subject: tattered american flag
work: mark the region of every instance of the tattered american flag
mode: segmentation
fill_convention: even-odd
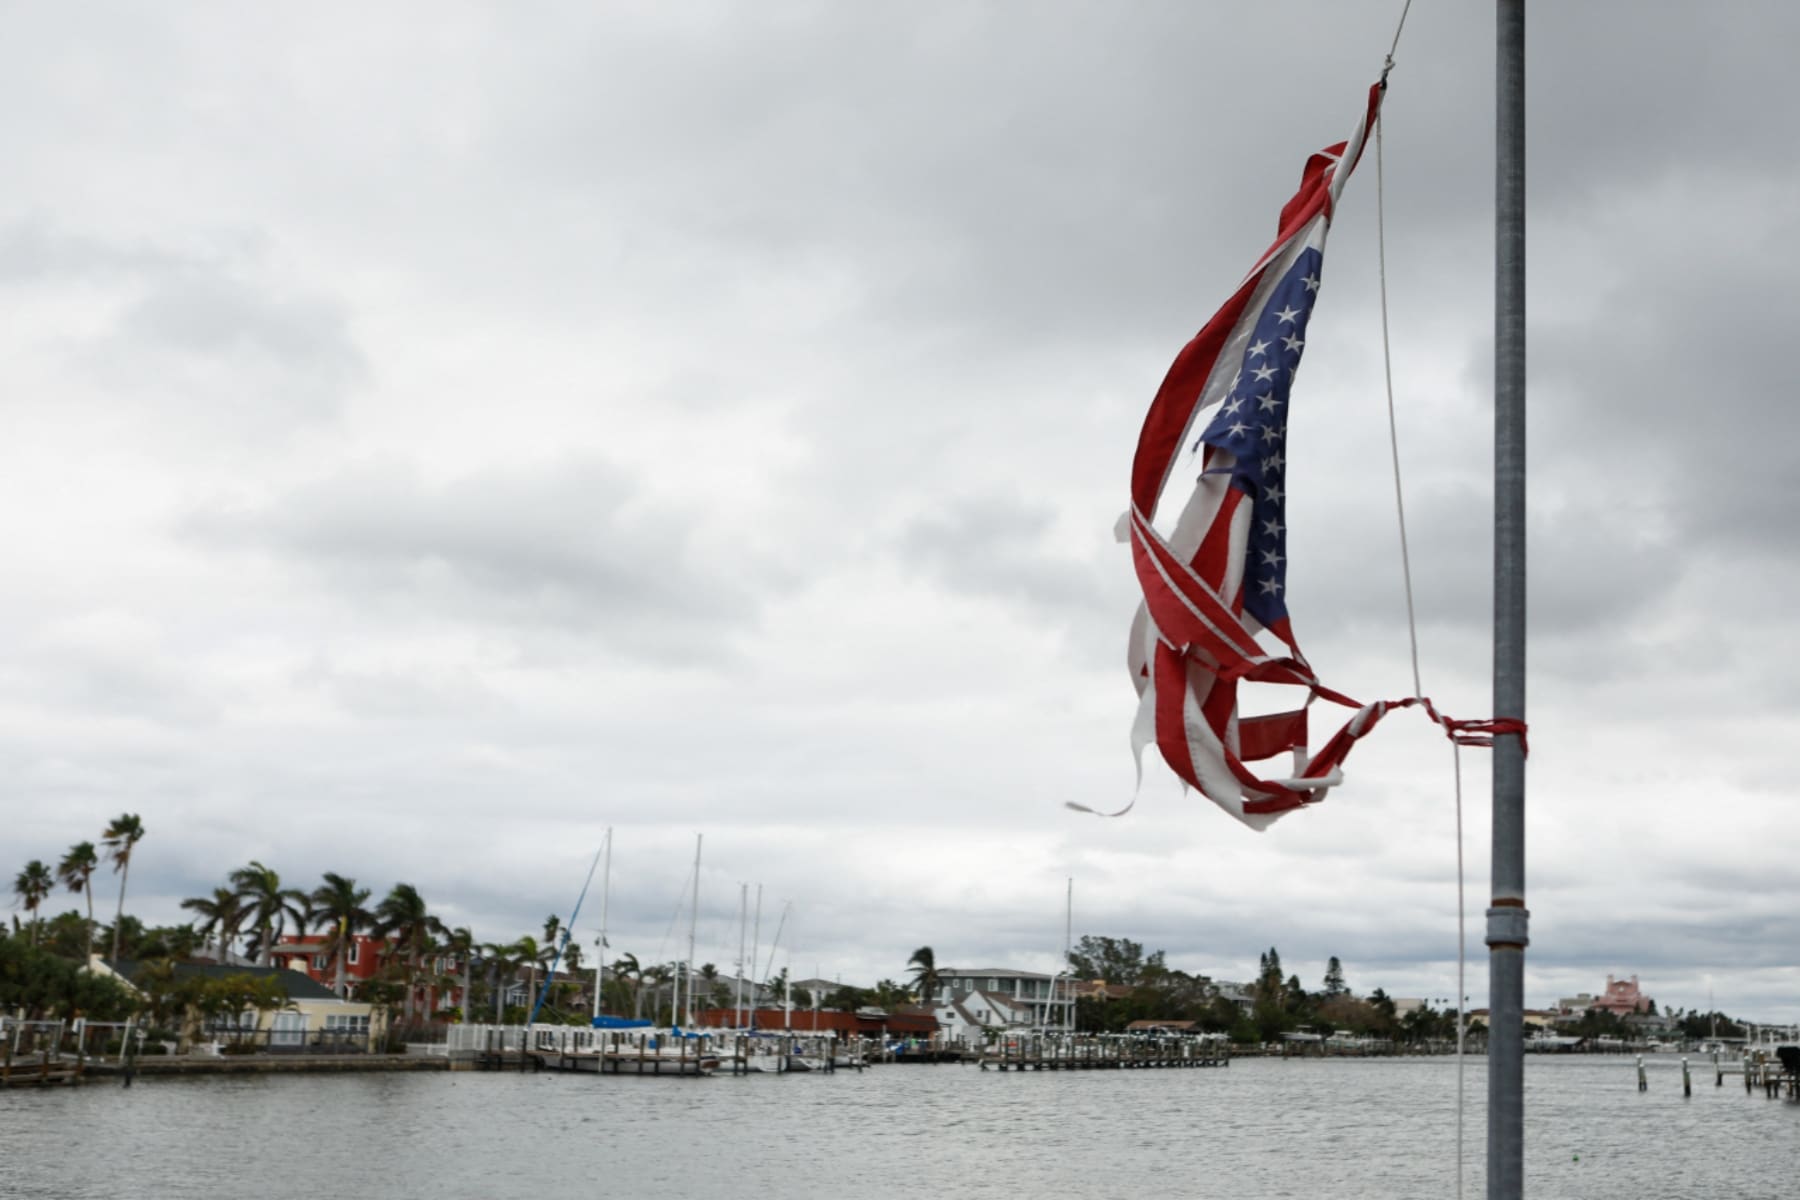
[[[1363,708],[1315,755],[1308,755],[1307,708],[1315,697],[1355,707],[1355,703],[1321,685],[1301,653],[1290,622],[1286,594],[1286,443],[1289,398],[1319,286],[1325,237],[1339,196],[1376,121],[1383,86],[1375,85],[1350,139],[1309,158],[1298,191],[1281,211],[1278,237],[1234,294],[1178,355],[1149,409],[1133,462],[1130,511],[1120,521],[1121,540],[1129,540],[1144,599],[1132,626],[1128,664],[1141,701],[1132,734],[1141,777],[1143,748],[1154,742],[1175,774],[1240,820],[1260,829],[1283,813],[1317,801],[1338,781],[1342,757],[1388,708],[1384,703]],[[1251,717],[1239,715],[1239,685],[1249,681],[1305,688],[1306,700],[1295,710]],[[1289,773],[1264,779],[1249,764],[1292,754]],[[1257,641],[1264,630],[1287,648],[1273,653]],[[1193,471],[1196,481],[1183,506],[1177,493]]]

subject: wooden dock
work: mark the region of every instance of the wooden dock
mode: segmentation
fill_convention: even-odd
[[[1227,1067],[1231,1064],[1228,1042],[1184,1037],[1028,1037],[1003,1039],[988,1048],[978,1059],[981,1070],[1015,1071],[1133,1069],[1175,1069]]]
[[[1785,1098],[1791,1100],[1800,1100],[1800,1070],[1796,1070],[1793,1063],[1800,1060],[1800,1056],[1790,1055],[1788,1063],[1775,1055],[1765,1053],[1752,1053],[1744,1059],[1742,1067],[1746,1093],[1750,1094],[1759,1089],[1770,1099]]]
[[[83,1074],[81,1063],[46,1054],[39,1057],[17,1060],[8,1055],[4,1065],[0,1065],[0,1088],[52,1086],[74,1084]]]

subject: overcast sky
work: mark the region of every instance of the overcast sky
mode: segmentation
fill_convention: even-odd
[[[605,828],[614,827],[610,941],[649,960],[685,953],[684,881],[703,833],[699,957],[729,967],[737,952],[739,883],[763,886],[763,942],[789,903],[776,965],[859,983],[898,977],[921,944],[946,964],[1056,968],[1072,878],[1075,933],[1133,937],[1185,970],[1244,980],[1271,944],[1310,987],[1337,954],[1352,988],[1442,999],[1456,992],[1455,779],[1450,745],[1416,713],[1396,714],[1349,760],[1346,786],[1259,835],[1182,790],[1153,756],[1136,810],[1110,822],[1066,810],[1130,799],[1133,692],[1122,659],[1136,581],[1112,535],[1142,414],[1171,359],[1264,249],[1307,154],[1347,135],[1390,42],[1400,3],[682,3],[6,6],[0,57],[0,659],[0,869],[57,856],[125,810],[144,819],[127,906],[158,923],[253,858],[307,889],[332,869],[382,893],[401,880],[483,940],[512,939],[569,910]],[[1800,450],[1792,417],[1800,191],[1788,80],[1800,13],[1781,3],[1619,3],[1536,7],[1530,31],[1531,572],[1528,1007],[1633,973],[1659,1002],[1800,1020],[1793,603],[1800,586]],[[1491,6],[1424,2],[1410,16],[1385,112],[1386,230],[1394,362],[1425,689],[1452,715],[1489,715],[1493,45]],[[1289,424],[1290,611],[1324,682],[1363,700],[1412,692],[1381,375],[1374,154],[1347,187]],[[1485,1004],[1488,763],[1464,752],[1470,995]]]

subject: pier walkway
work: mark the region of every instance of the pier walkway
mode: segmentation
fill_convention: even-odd
[[[1225,1041],[1186,1037],[1085,1037],[1029,1036],[1002,1040],[989,1047],[978,1060],[981,1069],[1004,1071],[1131,1069],[1166,1069],[1222,1067],[1230,1066],[1230,1046]]]

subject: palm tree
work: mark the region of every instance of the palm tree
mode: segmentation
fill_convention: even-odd
[[[36,946],[38,938],[38,925],[36,914],[43,900],[53,892],[55,887],[55,878],[48,866],[40,860],[32,859],[16,877],[13,889],[23,906],[31,916],[31,945]]]
[[[128,879],[130,860],[134,846],[145,836],[146,831],[138,814],[122,813],[111,822],[103,832],[103,843],[107,849],[107,855],[114,865],[115,872],[121,875],[117,912],[113,932],[112,957],[115,962],[119,958],[123,916],[123,906]]]
[[[897,982],[890,979],[885,979],[878,982],[873,989],[875,1003],[877,1007],[890,1011],[906,1000],[908,991]]]
[[[526,967],[528,971],[527,998],[527,1021],[532,1008],[536,1003],[537,992],[536,977],[539,966],[546,964],[545,952],[534,937],[527,935],[520,938],[511,948],[511,952],[518,964]]]
[[[473,959],[478,945],[470,928],[464,925],[448,931],[445,936],[444,951],[461,962],[461,1019],[464,1024],[470,1023]]]
[[[242,897],[230,888],[217,887],[211,897],[193,897],[182,900],[180,906],[193,912],[202,919],[200,931],[203,936],[216,935],[220,965],[229,963],[229,949],[249,911],[245,906]]]
[[[670,964],[657,964],[643,969],[640,974],[640,984],[645,983],[650,984],[653,1011],[651,1020],[660,1024],[660,1012],[661,1008],[660,991],[664,984],[672,984],[676,977]],[[673,998],[671,993],[671,1011],[674,1007]]]
[[[706,1006],[713,1008],[724,1008],[730,1003],[730,990],[719,981],[719,970],[715,964],[707,961],[698,970],[700,985],[699,990],[704,997]]]
[[[355,881],[332,872],[325,872],[322,884],[308,896],[308,916],[313,927],[328,930],[324,951],[335,959],[334,991],[342,998],[346,993],[346,959],[355,935],[370,928],[376,918],[365,906],[372,894],[369,889],[357,887]]]
[[[908,962],[914,989],[921,1004],[934,1004],[941,980],[935,961],[934,950],[927,945],[916,949]]]
[[[615,978],[626,983],[631,1000],[633,1019],[641,1018],[641,990],[644,978],[644,970],[635,954],[627,952],[620,955],[615,959],[609,968]]]
[[[94,922],[91,878],[98,866],[98,856],[93,842],[84,841],[73,845],[60,862],[56,871],[58,880],[72,893],[85,895],[87,909],[85,963],[91,960],[94,931]]]
[[[429,911],[425,902],[412,884],[401,883],[395,885],[374,910],[375,921],[373,927],[375,936],[392,942],[390,953],[403,953],[408,977],[403,1013],[409,1025],[413,1019],[414,987],[424,958],[442,925]]]
[[[483,951],[486,956],[491,987],[493,991],[495,1008],[495,1024],[503,1023],[505,997],[509,986],[516,976],[516,969],[520,965],[514,954],[514,947],[497,943],[483,945]]]
[[[247,916],[256,929],[256,951],[259,967],[271,966],[273,944],[285,930],[287,920],[291,917],[297,928],[305,928],[307,895],[298,889],[282,887],[278,872],[253,859],[248,866],[233,871],[229,877],[230,884],[247,904]]]
[[[563,932],[560,918],[555,914],[551,914],[546,920],[543,928],[544,938],[542,946],[544,952],[540,956],[547,964],[557,962],[557,950],[559,935]]]

